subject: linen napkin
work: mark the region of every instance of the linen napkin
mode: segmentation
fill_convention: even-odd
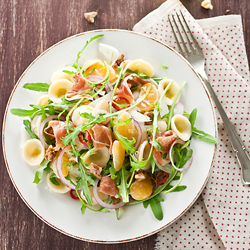
[[[250,186],[244,186],[241,180],[240,168],[230,143],[222,121],[215,107],[217,117],[218,135],[219,142],[211,174],[206,186],[201,195],[189,210],[178,220],[160,232],[158,234],[155,250],[168,249],[250,249]],[[182,11],[192,31],[203,51],[206,59],[206,63],[205,68],[209,79],[221,103],[235,127],[249,152],[250,150],[250,123],[249,119],[250,105],[250,93],[249,85],[250,77],[242,29],[241,17],[237,15],[224,16],[200,20],[195,20],[185,8],[179,0],[168,0],[157,9],[150,13],[137,24],[133,28],[134,31],[146,34],[155,38],[178,50],[171,28],[168,21],[168,15],[173,14],[177,11]]]

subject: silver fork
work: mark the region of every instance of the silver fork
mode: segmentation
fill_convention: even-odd
[[[243,143],[235,129],[233,125],[230,121],[222,106],[215,93],[207,77],[205,70],[205,59],[201,49],[193,35],[186,21],[182,12],[180,10],[180,15],[176,14],[177,18],[179,22],[179,27],[177,24],[176,19],[174,15],[172,15],[172,23],[168,15],[168,19],[170,24],[178,46],[181,54],[193,67],[202,79],[204,82],[218,110],[223,121],[229,137],[233,149],[236,155],[238,161],[241,168],[243,184],[250,185],[250,157]],[[185,35],[187,43],[186,45],[184,38],[181,33],[181,29]],[[177,36],[176,30],[178,32],[179,40]],[[182,22],[180,16],[181,16],[183,20]]]

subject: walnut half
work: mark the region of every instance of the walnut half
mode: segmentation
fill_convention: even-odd
[[[98,12],[94,11],[93,12],[89,12],[85,13],[84,14],[85,19],[90,23],[94,23],[94,18],[97,16]]]
[[[213,9],[213,5],[211,4],[211,0],[203,0],[203,2],[201,4],[202,7],[206,9],[211,9],[212,10]]]

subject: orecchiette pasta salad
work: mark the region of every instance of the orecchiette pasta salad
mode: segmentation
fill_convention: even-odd
[[[98,59],[87,60],[80,65],[79,60],[84,57],[84,52],[88,44],[104,36],[99,35],[91,38],[77,55],[76,63],[58,70],[51,77],[50,83],[25,83],[23,88],[34,91],[46,92],[38,100],[36,104],[32,104],[28,110],[19,108],[11,109],[12,114],[22,117],[29,117],[23,121],[25,131],[29,137],[22,147],[22,154],[25,162],[36,169],[35,176],[33,182],[38,184],[45,174],[49,188],[56,193],[66,194],[82,203],[82,214],[87,209],[94,211],[104,212],[115,211],[118,219],[123,206],[143,203],[145,209],[149,204],[154,215],[160,221],[163,217],[163,212],[160,203],[164,201],[162,194],[184,190],[186,186],[180,185],[184,170],[191,166],[193,150],[189,147],[193,137],[212,143],[217,143],[216,138],[196,128],[195,124],[197,109],[187,111],[181,101],[181,95],[185,95],[185,89],[186,81],[181,84],[165,77],[154,77],[154,67],[142,59],[131,60],[111,46],[99,43],[99,52],[106,61]],[[159,63],[156,67],[162,67],[167,71],[167,67]]]

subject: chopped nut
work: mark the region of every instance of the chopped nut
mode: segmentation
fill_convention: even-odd
[[[203,2],[201,4],[202,7],[206,9],[211,9],[212,11],[213,7],[211,3],[211,0],[203,0]]]
[[[135,179],[140,181],[146,179],[146,173],[142,170],[140,170],[136,172],[135,175]]]
[[[118,65],[119,67],[124,60],[124,54],[119,54],[119,55],[116,61],[112,64],[112,68],[114,69],[117,74],[118,72]]]
[[[98,12],[94,11],[93,12],[89,12],[85,13],[84,14],[85,19],[90,23],[94,23],[94,18],[97,16]]]
[[[149,117],[150,121],[146,122],[145,121],[145,125],[152,125],[153,113],[152,111],[148,112],[145,112],[145,115]]]
[[[47,160],[52,161],[56,155],[55,149],[51,144],[47,150],[46,149],[45,158]]]

